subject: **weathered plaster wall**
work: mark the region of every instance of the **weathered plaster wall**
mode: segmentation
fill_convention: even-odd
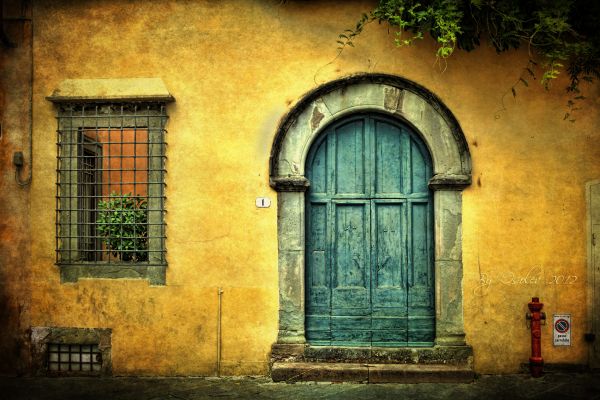
[[[547,362],[586,363],[586,348],[581,336],[585,329],[585,182],[600,176],[597,87],[573,124],[562,121],[566,101],[559,84],[548,94],[534,84],[528,90],[520,90],[516,102],[506,94],[528,60],[524,51],[498,55],[486,47],[471,54],[457,54],[443,68],[436,64],[432,42],[426,41],[410,48],[396,49],[384,26],[370,24],[352,47],[336,58],[336,36],[351,25],[373,2],[290,2],[245,0],[181,2],[161,0],[151,2],[106,0],[93,2],[43,1],[35,2],[35,40],[34,135],[36,159],[31,197],[30,224],[36,228],[31,241],[31,325],[112,328],[112,369],[115,374],[170,375],[215,374],[216,362],[217,287],[223,287],[223,374],[266,374],[270,346],[276,340],[278,303],[276,194],[268,185],[268,158],[278,122],[304,94],[319,84],[354,73],[377,72],[399,75],[425,86],[441,98],[458,119],[468,139],[473,160],[474,184],[464,192],[463,228],[465,325],[468,343],[473,345],[477,372],[514,372],[528,357],[529,337],[524,318],[527,301],[536,294],[546,303],[545,312],[572,312],[574,344],[571,348],[552,349],[549,326],[544,329],[544,356]],[[54,260],[55,109],[45,98],[65,78],[121,78],[125,77],[161,77],[177,101],[169,106],[167,185],[168,261],[167,286],[150,288],[145,281],[117,280],[87,280],[61,286]],[[540,267],[545,280],[511,283],[510,276],[523,277],[534,267]],[[255,209],[254,198],[265,195],[275,200],[270,209]],[[577,277],[566,284],[550,284],[553,274]],[[492,282],[480,289],[483,274]],[[3,168],[4,183],[11,169]],[[18,197],[11,204],[22,204]]]
[[[28,337],[30,301],[30,289],[29,285],[30,273],[30,246],[29,205],[30,191],[28,187],[21,188],[15,182],[15,171],[12,161],[14,152],[23,151],[27,163],[29,152],[29,115],[30,73],[29,75],[31,37],[28,22],[12,21],[5,25],[6,34],[16,47],[12,48],[0,48],[0,122],[2,126],[0,140],[0,331],[0,374],[20,374],[28,369]],[[29,10],[21,7],[20,2],[4,2],[4,16],[14,18],[28,15]],[[21,176],[27,179],[28,164]]]

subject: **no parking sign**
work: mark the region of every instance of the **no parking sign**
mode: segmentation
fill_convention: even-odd
[[[554,346],[571,346],[571,318],[570,314],[554,314],[553,317]]]

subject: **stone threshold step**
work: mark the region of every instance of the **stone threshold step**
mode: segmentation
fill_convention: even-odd
[[[296,362],[275,362],[272,367],[271,377],[274,382],[286,382],[290,383],[302,381],[385,383],[470,383],[474,378],[474,371],[466,365],[416,364],[371,364],[349,363],[318,363]]]

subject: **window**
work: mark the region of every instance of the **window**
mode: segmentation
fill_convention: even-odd
[[[102,359],[98,344],[89,344],[85,345],[79,344],[62,344],[50,343],[48,346],[48,358],[47,363],[48,367],[48,371],[74,371],[78,372],[91,371],[97,372],[101,370],[102,364]]]
[[[32,326],[31,331],[31,370],[34,375],[41,376],[110,376],[112,372],[112,330],[107,328],[46,327],[40,327]]]
[[[58,115],[57,216],[57,260],[63,281],[75,281],[80,277],[118,277],[149,278],[153,283],[164,284],[165,258],[164,188],[165,164],[165,126],[167,118],[164,103],[138,103],[89,104],[60,104]]]

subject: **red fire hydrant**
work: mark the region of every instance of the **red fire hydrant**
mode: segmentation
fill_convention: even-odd
[[[538,297],[533,297],[531,302],[528,303],[528,307],[530,312],[526,314],[526,319],[530,321],[531,329],[531,357],[529,358],[531,375],[536,378],[543,376],[543,359],[541,353],[541,322],[546,320],[546,314],[540,310],[543,308],[543,303],[540,303]]]

